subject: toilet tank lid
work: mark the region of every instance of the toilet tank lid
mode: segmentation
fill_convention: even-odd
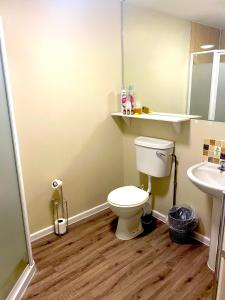
[[[135,144],[136,145],[145,147],[149,148],[158,149],[170,149],[174,147],[174,142],[172,141],[160,139],[145,137],[140,136],[142,137],[137,137],[134,142]]]

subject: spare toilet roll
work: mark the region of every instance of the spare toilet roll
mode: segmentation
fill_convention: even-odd
[[[67,224],[66,219],[62,218],[60,218],[56,220],[55,223],[55,230],[56,234],[61,234],[61,235],[66,233],[67,229]]]

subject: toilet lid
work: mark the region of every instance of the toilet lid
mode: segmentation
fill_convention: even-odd
[[[121,187],[114,190],[108,195],[108,202],[114,205],[119,206],[137,206],[143,203],[148,199],[149,195],[147,192],[134,186],[123,186],[125,187]]]

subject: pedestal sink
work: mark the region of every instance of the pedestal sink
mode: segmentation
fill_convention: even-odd
[[[203,162],[195,165],[189,168],[187,172],[188,177],[192,182],[198,188],[205,193],[213,197],[213,205],[212,218],[211,233],[209,254],[208,265],[211,270],[215,271],[216,254],[218,241],[219,227],[221,208],[222,201],[221,200],[223,196],[223,191],[225,191],[225,172],[219,170],[217,164],[207,162]]]

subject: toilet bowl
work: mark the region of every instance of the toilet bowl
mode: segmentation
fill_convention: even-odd
[[[148,192],[145,191],[134,186],[125,186],[116,189],[109,194],[107,199],[111,209],[118,217],[118,223],[116,233],[117,239],[128,240],[134,238],[143,232],[143,228],[141,222],[141,217],[144,204],[148,201],[151,190],[151,176],[157,177],[159,178],[169,176],[171,171],[172,159],[174,148],[174,143],[171,141],[147,137],[137,137],[134,142],[136,150],[136,156],[137,170],[147,175],[148,175],[149,181]]]
[[[107,200],[109,204],[111,209],[118,217],[118,222],[116,232],[116,238],[123,240],[128,240],[133,238],[137,236],[143,232],[143,229],[141,221],[142,209],[144,205],[149,199],[149,194],[145,191],[141,189],[134,186],[125,186],[116,189],[109,194]]]

